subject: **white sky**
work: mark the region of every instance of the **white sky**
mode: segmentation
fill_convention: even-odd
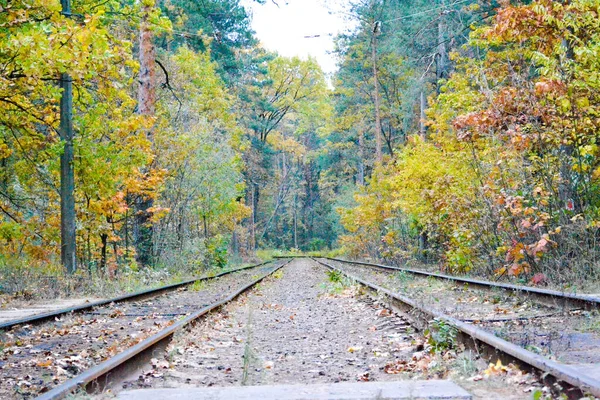
[[[336,34],[344,31],[350,27],[351,23],[342,11],[348,4],[350,0],[274,0],[279,6],[268,0],[262,5],[250,0],[242,0],[242,4],[249,10],[252,17],[252,26],[258,38],[266,49],[278,52],[281,55],[289,57],[296,56],[306,58],[310,55],[316,58],[326,74],[330,74],[336,70],[336,61],[334,56],[328,53],[334,49],[333,39]],[[320,35],[320,37],[312,38],[304,38],[312,35]]]

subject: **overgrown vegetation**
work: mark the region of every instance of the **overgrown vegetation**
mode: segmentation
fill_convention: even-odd
[[[431,63],[438,72],[434,77],[404,54],[409,47],[392,48],[395,38],[381,38],[391,46],[381,49],[381,62],[390,54],[401,58],[405,66],[402,70],[409,80],[422,73],[424,87],[430,86],[425,120],[427,127],[417,134],[417,127],[410,128],[403,144],[395,147],[383,163],[375,163],[368,182],[355,197],[357,206],[343,211],[342,221],[350,233],[343,239],[354,255],[400,260],[416,256],[442,263],[445,269],[458,273],[473,272],[490,276],[524,277],[535,284],[553,282],[565,285],[598,279],[598,221],[599,209],[598,160],[599,104],[597,79],[600,33],[599,3],[587,0],[561,2],[540,0],[525,3],[501,1],[492,8],[476,2],[456,8],[450,4],[433,22],[439,29],[441,40],[455,44],[439,46]],[[450,15],[461,15],[465,23],[480,14],[487,22],[472,25],[467,38],[449,23],[457,20]],[[347,61],[356,58],[354,47],[364,42],[357,33],[344,53]],[[389,3],[377,18],[386,19],[405,8]],[[371,2],[372,8],[358,9],[364,16],[383,3]],[[410,111],[401,115],[414,120],[416,114]]]
[[[430,351],[433,353],[441,353],[450,350],[455,349],[456,345],[456,338],[458,331],[457,329],[443,320],[436,319],[429,322],[428,328],[424,331],[424,335],[427,339],[428,344],[430,345]]]

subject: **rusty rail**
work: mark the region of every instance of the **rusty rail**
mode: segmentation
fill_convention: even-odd
[[[163,330],[107,360],[93,367],[38,397],[37,400],[55,400],[62,399],[79,389],[84,389],[90,392],[98,392],[109,386],[115,377],[119,378],[132,373],[152,358],[153,354],[164,349],[172,339],[175,332],[193,323],[201,317],[231,301],[273,273],[287,265],[291,259],[279,266],[274,268],[228,296],[224,299],[203,308]]]
[[[207,275],[168,285],[140,291],[133,293],[123,295],[113,298],[61,309],[33,315],[26,317],[0,323],[0,330],[7,330],[18,325],[27,324],[37,324],[52,320],[63,315],[71,313],[82,312],[101,306],[110,305],[108,304],[130,301],[139,300],[160,295],[167,292],[192,284],[196,282],[220,277],[225,275],[244,270],[261,266],[272,262],[272,260],[261,263],[234,269],[221,272],[212,276]]]
[[[533,298],[538,301],[552,306],[581,308],[587,310],[600,310],[600,298],[592,296],[575,294],[546,289],[495,282],[436,273],[432,273],[424,271],[412,269],[391,266],[380,264],[357,261],[351,261],[342,259],[327,257],[319,257],[321,258],[339,262],[360,265],[392,271],[404,272],[421,276],[452,281],[457,284],[486,289],[493,289],[495,288],[510,291],[523,296],[527,296]]]
[[[337,271],[380,295],[385,295],[393,307],[400,310],[404,314],[418,327],[424,327],[433,319],[441,320],[456,328],[459,333],[458,339],[467,346],[473,347],[494,361],[500,359],[504,362],[514,362],[531,370],[540,372],[543,378],[553,377],[556,382],[564,382],[571,388],[569,395],[579,398],[586,394],[591,394],[595,396],[600,396],[600,380],[583,374],[567,365],[556,362],[522,348],[498,337],[484,330],[446,315],[436,310],[423,308],[414,300],[354,276],[341,269],[319,260],[313,258],[314,261],[330,269]]]

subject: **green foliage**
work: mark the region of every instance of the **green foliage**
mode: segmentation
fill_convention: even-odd
[[[338,295],[342,293],[347,289],[356,284],[353,280],[347,277],[342,273],[338,271],[332,270],[328,270],[327,273],[328,279],[328,283],[323,283],[323,287],[326,292],[332,294]]]
[[[174,30],[195,33],[197,35],[173,35],[164,43],[169,43],[169,48],[176,48],[180,46],[187,46],[200,53],[210,53],[212,58],[217,62],[219,75],[229,84],[234,85],[243,73],[242,68],[252,66],[252,59],[246,59],[242,56],[258,43],[252,30],[247,12],[239,0],[212,0],[197,2],[186,0],[170,0],[160,3],[162,13],[172,21]]]
[[[238,0],[210,0],[198,4],[183,0],[138,4],[74,2],[74,16],[63,16],[57,1],[34,0],[5,7],[0,14],[0,193],[0,259],[7,273],[55,269],[60,248],[59,159],[64,145],[58,136],[60,90],[55,79],[66,71],[74,78],[75,178],[78,261],[92,276],[145,273],[136,263],[133,244],[140,232],[152,233],[151,252],[160,272],[172,268],[182,275],[208,266],[224,267],[230,255],[250,258],[260,246],[259,258],[288,254],[343,255],[403,261],[413,258],[440,261],[446,270],[512,276],[541,285],[548,277],[570,282],[576,269],[582,277],[598,275],[596,241],[600,231],[600,83],[600,30],[598,2],[583,0],[564,2],[540,0],[520,4],[461,2],[430,9],[426,0],[403,2],[370,0],[350,6],[359,23],[354,31],[337,37],[338,70],[332,91],[316,60],[282,57],[259,48],[250,28],[250,19]],[[138,67],[135,43],[142,19],[151,26],[158,49],[155,114],[142,116],[137,113]],[[375,101],[378,97],[385,155],[383,161],[375,160]],[[147,224],[136,212],[145,201],[152,203]],[[372,31],[377,20],[382,31]]]
[[[341,282],[344,276],[340,271],[334,270],[328,270],[327,273],[328,278],[330,282],[337,283]]]
[[[424,331],[424,335],[427,337],[427,341],[431,348],[431,353],[441,353],[455,348],[456,344],[457,329],[443,320],[436,319],[429,322],[428,328]]]
[[[441,260],[447,270],[464,273],[472,270],[490,275],[522,277],[535,283],[548,276],[566,283],[578,275],[593,274],[598,249],[588,238],[598,235],[599,197],[600,158],[597,150],[598,114],[598,38],[600,34],[597,3],[583,0],[566,3],[539,0],[523,5],[504,3],[489,25],[474,26],[466,46],[447,52],[454,71],[435,82],[438,92],[428,98],[428,135],[409,136],[405,144],[398,146],[394,159],[374,168],[367,186],[357,190],[355,207],[341,209],[341,220],[348,232],[342,239],[353,254],[400,259],[427,252]],[[566,258],[566,254],[577,255],[577,266]],[[347,54],[353,60],[361,54]]]
[[[212,267],[224,268],[227,264],[228,243],[223,236],[217,236],[208,240],[206,247],[207,255],[207,263]]]
[[[204,280],[198,280],[191,285],[189,286],[189,290],[197,292],[204,290],[206,287],[206,281]]]
[[[226,238],[249,212],[240,199],[243,195],[241,131],[232,113],[233,99],[216,71],[221,67],[212,62],[210,52],[197,52],[182,43],[159,55],[156,115],[141,117],[136,111],[136,99],[138,66],[133,44],[143,13],[156,32],[168,32],[172,25],[151,5],[130,7],[110,1],[100,5],[75,1],[73,18],[62,16],[58,2],[36,1],[16,4],[0,12],[0,40],[3,50],[0,60],[6,67],[0,75],[0,115],[0,249],[6,259],[25,257],[32,266],[56,263],[60,249],[59,158],[63,146],[57,134],[60,91],[55,82],[60,73],[68,71],[76,89],[73,120],[75,129],[75,189],[77,220],[77,257],[80,265],[92,271],[107,270],[112,277],[116,270],[134,267],[134,236],[142,230],[153,234],[152,251],[158,266],[178,265],[184,273],[194,268],[189,261],[195,258],[201,265],[206,258],[220,265],[226,264]],[[139,226],[134,210],[142,199],[151,199],[150,226]],[[237,7],[242,26],[249,21]],[[111,15],[128,15],[128,21]],[[197,239],[208,239],[207,247]],[[246,46],[253,42],[249,32]]]

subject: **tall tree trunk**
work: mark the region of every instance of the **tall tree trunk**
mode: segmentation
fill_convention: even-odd
[[[420,121],[419,125],[420,129],[420,136],[425,140],[427,135],[427,131],[425,123],[425,112],[427,105],[427,103],[424,89],[422,89],[420,93]]]
[[[208,240],[209,238],[208,224],[206,215],[203,215],[203,222],[204,236],[205,240]]]
[[[423,140],[426,140],[427,136],[425,122],[426,96],[425,98],[424,89],[422,89],[420,95],[420,134]],[[426,252],[428,245],[428,237],[427,233],[424,229],[419,235],[419,247],[420,255],[425,259]]]
[[[293,208],[294,219],[293,224],[294,222],[294,248],[298,249],[297,230],[297,193],[295,193],[294,196],[294,210]]]
[[[359,151],[358,174],[358,184],[364,187],[365,181],[365,176],[364,153],[364,131],[361,126],[359,129]]]
[[[563,210],[567,209],[577,213],[580,212],[579,207],[579,202],[576,200],[577,194],[573,184],[572,173],[573,169],[572,164],[572,159],[574,151],[573,143],[567,142],[562,142],[559,148],[559,173],[560,179],[558,187],[559,197]],[[561,65],[570,63],[574,58],[574,52],[572,44],[567,39],[563,39],[561,44],[565,51],[565,56],[561,63]],[[570,218],[562,211],[563,218]],[[571,74],[563,70],[563,74],[567,76]],[[565,138],[569,138],[569,133],[565,132]]]
[[[125,259],[128,264],[129,260],[129,217],[128,210],[127,208],[125,212],[124,223],[124,229],[125,251]],[[129,195],[127,192],[125,199],[126,198],[127,199]],[[129,204],[129,203],[126,199],[126,203]]]
[[[60,120],[59,131],[61,139],[64,143],[64,149],[60,159],[61,180],[60,185],[61,223],[61,262],[66,271],[71,274],[75,272],[77,268],[76,259],[76,219],[74,189],[75,185],[74,180],[74,156],[73,139],[74,135],[72,119],[73,107],[72,78],[66,73],[62,73],[60,79],[60,87],[62,91],[60,103]],[[70,0],[61,0],[62,13],[67,16],[71,16],[71,7]]]
[[[373,29],[372,46],[372,64],[374,84],[374,90],[373,94],[374,98],[375,114],[375,128],[376,150],[376,162],[382,162],[382,130],[381,126],[380,103],[377,62],[377,43],[378,25],[376,23]]]
[[[74,159],[72,113],[72,82],[71,77],[65,73],[61,77],[61,87],[63,90],[60,103],[61,116],[60,117],[60,132],[61,138],[64,143],[64,150],[60,157],[61,175],[60,195],[61,199],[61,262],[67,272],[71,274],[75,272],[77,268],[76,261],[76,226],[75,221],[76,217],[74,191]]]
[[[151,10],[150,6],[145,5],[142,12],[143,16],[140,24],[139,45],[139,51],[140,73],[139,77],[140,87],[138,95],[138,110],[141,115],[154,115],[155,110],[156,94],[155,47],[153,41],[153,37],[148,19]]]
[[[444,19],[445,19],[446,10],[443,11],[438,20],[438,49],[436,57],[436,77],[437,79],[436,86],[438,94],[440,93],[440,87],[439,80],[446,78],[448,73],[448,59],[447,48],[444,37],[444,32],[446,28]],[[442,7],[445,6],[445,0],[440,1]]]
[[[256,226],[258,219],[258,208],[260,193],[260,188],[258,183],[252,181],[252,224],[251,228],[252,246],[252,250],[256,250],[257,248],[256,230]]]
[[[232,254],[238,256],[236,255],[240,254],[240,249],[238,236],[237,229],[237,223],[236,219],[233,219],[233,223],[234,229],[233,227],[231,243]]]
[[[140,24],[139,47],[139,51],[140,73],[139,77],[140,87],[138,95],[138,112],[142,115],[153,116],[155,112],[156,95],[155,50],[153,42],[153,37],[148,19],[151,12],[152,7],[148,5],[144,5],[142,12],[143,16]],[[136,230],[135,241],[137,256],[137,261],[142,265],[146,266],[152,264],[153,234],[153,228],[150,219],[150,214],[148,211],[153,205],[153,200],[148,197],[139,197],[136,203]],[[152,131],[147,134],[152,142]]]
[[[101,253],[99,269],[104,275],[107,271],[106,272],[107,258],[107,244],[108,234],[104,233],[102,233],[101,235],[100,233],[101,243]]]

